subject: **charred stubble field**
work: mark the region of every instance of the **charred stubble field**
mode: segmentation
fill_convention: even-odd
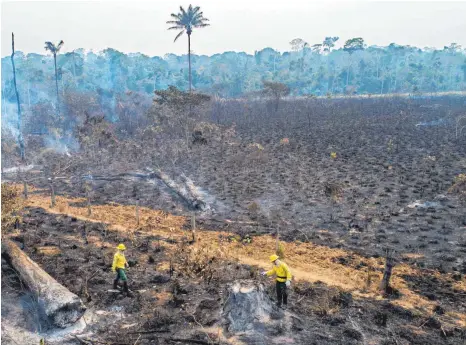
[[[194,146],[171,165],[168,159],[159,164],[175,178],[179,173],[188,176],[209,196],[216,211],[198,216],[200,242],[189,245],[190,234],[182,230],[190,221],[153,210],[163,209],[172,214],[191,211],[161,186],[141,179],[94,181],[92,194],[94,214],[87,219],[85,204],[85,192],[69,179],[57,180],[56,191],[64,197],[53,210],[49,208],[48,187],[45,181],[37,180],[24,221],[16,237],[35,260],[59,281],[83,298],[87,305],[108,312],[122,309],[128,319],[128,328],[102,321],[96,332],[103,342],[133,344],[164,343],[165,334],[208,342],[226,341],[220,326],[225,284],[240,279],[258,279],[255,266],[266,265],[267,253],[274,250],[274,235],[278,228],[285,245],[285,256],[301,282],[294,285],[291,309],[301,320],[292,339],[297,344],[461,344],[465,338],[466,211],[460,196],[449,192],[455,177],[466,170],[466,143],[464,135],[456,137],[454,121],[464,110],[465,100],[458,96],[431,99],[323,100],[283,102],[277,114],[261,102],[229,101],[217,104],[210,115],[212,123],[229,131],[220,142],[206,133],[207,144]],[[132,288],[139,291],[134,299],[123,299],[105,292],[112,278],[109,268],[114,245],[122,239],[133,244],[128,256],[135,261],[130,273]],[[397,251],[398,264],[394,270],[394,286],[399,293],[386,299],[376,296],[384,261],[382,257],[386,247]],[[138,228],[124,210],[135,205],[137,198],[148,213]],[[171,278],[169,263],[174,254],[180,259]],[[232,237],[243,238],[252,237],[252,243],[241,243]],[[145,167],[136,163],[131,169],[135,171]],[[346,279],[336,279],[336,271]]]

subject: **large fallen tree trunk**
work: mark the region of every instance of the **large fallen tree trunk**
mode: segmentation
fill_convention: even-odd
[[[36,263],[32,260],[13,242],[7,239],[2,239],[2,253],[13,268],[18,272],[21,279],[35,296],[37,297],[39,308],[43,308],[43,310],[53,324],[59,327],[64,328],[71,325],[81,318],[86,309],[79,297],[71,292],[47,273]]]
[[[145,179],[156,178],[163,182],[166,186],[180,197],[193,209],[204,211],[209,208],[207,204],[203,199],[193,182],[189,178],[182,176],[183,181],[179,184],[173,180],[166,174],[159,170],[154,171],[148,168],[145,169],[150,173],[148,174],[136,173],[130,172],[124,173],[120,173],[116,175],[111,175],[105,176],[95,175],[91,176],[93,180],[113,181],[122,180],[126,177],[131,177]]]
[[[151,177],[155,177],[162,181],[166,186],[175,192],[189,205],[194,209],[204,211],[208,208],[206,202],[202,199],[200,195],[196,195],[194,188],[191,181],[185,178],[184,184],[179,184],[174,181],[166,174],[159,170],[154,171],[150,170],[151,172]]]

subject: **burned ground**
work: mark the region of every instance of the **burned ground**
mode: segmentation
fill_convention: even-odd
[[[204,343],[226,342],[222,307],[225,302],[225,286],[238,280],[251,279],[265,284],[268,295],[273,298],[273,284],[257,275],[258,268],[267,268],[267,257],[275,250],[274,237],[278,227],[285,250],[285,258],[299,282],[293,285],[290,311],[300,319],[293,324],[293,342],[305,344],[461,344],[465,341],[466,290],[465,285],[465,203],[457,194],[451,192],[455,177],[466,171],[466,144],[464,136],[456,136],[453,119],[464,110],[464,97],[417,99],[314,100],[310,103],[284,102],[278,112],[268,110],[259,102],[227,102],[212,113],[214,124],[230,131],[222,140],[206,135],[207,144],[194,146],[172,161],[158,159],[156,164],[175,179],[184,174],[192,179],[215,206],[212,212],[197,215],[198,242],[191,244],[190,220],[173,215],[190,215],[194,211],[157,179],[147,177],[148,152],[142,162],[119,164],[122,157],[110,154],[109,163],[94,163],[89,156],[87,166],[58,176],[55,182],[57,205],[50,209],[50,185],[43,173],[30,174],[32,188],[21,228],[14,236],[28,254],[56,279],[82,298],[88,307],[109,317],[92,326],[97,341],[125,344],[177,343],[173,338],[187,338]],[[134,266],[129,269],[130,285],[137,295],[132,300],[108,292],[113,278],[110,268],[114,247],[120,240],[129,244],[128,257]],[[377,295],[377,286],[382,275],[385,248],[395,249],[397,257],[393,280],[395,294],[384,299]],[[86,192],[81,177],[92,169],[92,216],[87,216]],[[163,157],[163,148],[147,142],[148,149]],[[134,215],[136,202],[140,205],[141,222],[137,226]],[[9,271],[5,271],[2,286],[8,288]],[[277,341],[286,342],[288,334],[275,335]],[[119,315],[125,318],[113,324],[108,320]],[[84,154],[69,159],[82,162]]]
[[[94,333],[91,339],[111,344],[132,344],[138,339],[141,344],[164,343],[164,338],[186,338],[215,343],[219,336],[226,342],[222,322],[222,307],[225,301],[225,284],[254,278],[269,287],[267,293],[272,300],[274,294],[273,285],[259,277],[257,269],[215,256],[215,251],[191,261],[183,261],[184,253],[191,253],[193,247],[186,242],[187,234],[180,230],[174,232],[171,238],[166,234],[154,235],[139,230],[129,237],[128,232],[104,231],[105,224],[84,221],[68,216],[51,214],[41,209],[29,208],[23,224],[25,231],[20,231],[14,238],[30,256],[61,283],[80,296],[89,308],[112,313],[112,322],[120,312],[126,316],[115,324],[109,321],[90,326]],[[388,300],[354,297],[352,293],[323,283],[299,282],[291,290],[291,312],[299,318],[293,324],[295,343],[336,344],[382,343],[387,344],[460,344],[465,338],[464,328],[454,325],[451,312],[463,310],[464,291],[455,291],[448,288],[453,281],[444,283],[439,278],[435,284],[415,284],[421,294],[434,294],[436,308],[432,308],[431,314],[424,314],[400,307]],[[129,270],[130,286],[135,292],[135,298],[125,298],[121,295],[108,292],[113,276],[110,269],[114,244],[120,242],[131,243],[127,256],[132,266]],[[5,266],[2,283],[5,291],[14,287],[5,282],[11,275]],[[203,260],[210,260],[211,275],[203,273]],[[172,260],[179,260],[180,266],[174,261],[174,272],[167,264]]]

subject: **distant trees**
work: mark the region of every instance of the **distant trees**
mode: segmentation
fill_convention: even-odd
[[[323,51],[327,53],[330,53],[333,48],[335,45],[335,44],[339,39],[339,37],[326,37],[322,43]]]
[[[56,87],[57,107],[58,113],[60,113],[59,96],[58,81],[57,60],[57,55],[62,47],[65,41],[61,40],[57,45],[55,45],[51,42],[47,41],[46,43],[45,41],[45,47],[44,47],[46,51],[50,51],[53,55],[54,59],[54,67],[55,71]]]
[[[359,38],[353,38],[346,41],[344,45],[343,50],[347,52],[350,56],[349,63],[347,67],[346,78],[346,88],[348,88],[350,72],[350,68],[351,68],[353,62],[352,58],[352,54],[357,51],[365,49],[364,48],[364,42],[363,38],[357,37]]]
[[[308,44],[307,42],[300,38],[296,38],[291,41],[290,42],[291,47],[293,51],[300,51],[304,49]]]
[[[290,94],[290,90],[288,86],[282,83],[278,82],[267,81],[263,81],[263,89],[262,91],[263,95],[273,98],[274,103],[275,111],[278,111],[280,100],[284,97],[288,96]]]
[[[364,39],[359,37],[357,38],[353,38],[346,41],[344,45],[343,49],[350,54],[354,53],[356,51],[365,49],[364,48]]]
[[[204,17],[203,16],[203,12],[200,12],[200,6],[193,7],[190,4],[187,11],[180,5],[180,12],[176,14],[171,13],[171,17],[175,20],[167,21],[167,25],[168,24],[174,25],[168,29],[171,30],[181,30],[175,38],[174,41],[176,41],[185,31],[188,36],[188,53],[189,75],[189,90],[191,93],[192,85],[191,56],[191,35],[194,28],[201,28],[211,25],[205,22],[210,20]]]
[[[447,45],[447,49],[420,49],[415,47],[392,44],[386,47],[365,47],[361,44],[336,47],[331,45],[340,43],[341,38],[337,41],[333,38],[319,43],[323,46],[310,44],[296,51],[280,52],[270,48],[259,50],[254,55],[241,52],[227,52],[210,56],[195,56],[191,50],[192,70],[192,89],[205,93],[218,94],[224,97],[240,97],[263,88],[262,80],[281,82],[289,87],[293,95],[308,95],[344,94],[350,88],[358,94],[403,93],[414,91],[423,92],[466,91],[466,50],[455,45]],[[62,49],[57,57],[57,65],[60,108],[62,115],[66,106],[66,92],[92,94],[102,111],[116,120],[121,112],[118,107],[119,97],[129,91],[137,92],[148,99],[156,89],[166,89],[170,84],[188,92],[188,57],[169,54],[164,57],[149,57],[142,54],[126,54],[109,49],[104,52],[87,52],[77,49],[74,53],[64,54]],[[23,54],[17,50],[15,57],[17,87],[20,98],[23,121],[36,106],[44,107],[47,102],[55,107],[56,95],[50,92],[49,84],[45,82],[48,75],[52,76],[52,65],[47,63],[44,54]],[[7,72],[2,74],[2,111],[9,116],[1,118],[14,127],[16,136],[16,102],[11,60],[9,56],[2,59],[2,70]],[[50,108],[50,115],[58,113]],[[22,128],[24,136],[27,127]],[[63,76],[60,82],[60,70]],[[365,48],[357,51],[356,47]]]

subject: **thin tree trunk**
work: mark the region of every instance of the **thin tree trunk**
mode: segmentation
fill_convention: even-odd
[[[14,33],[12,33],[12,53],[11,57],[13,73],[13,77],[16,97],[17,103],[17,111],[18,115],[17,119],[18,141],[20,148],[20,156],[22,161],[26,160],[25,159],[25,152],[23,139],[21,131],[21,112],[19,95],[17,87],[16,74],[15,66],[14,61],[14,56],[15,52],[14,45]]]
[[[383,278],[380,284],[380,293],[385,294],[390,294],[391,290],[390,283],[391,276],[392,274],[392,270],[395,264],[395,262],[392,254],[387,249],[386,256],[386,261],[384,271]]]
[[[85,189],[86,189],[87,207],[87,215],[89,218],[92,214],[91,200],[90,198],[91,186],[89,182],[86,182]],[[89,174],[90,176],[90,171]]]
[[[23,190],[24,198],[27,199],[28,199],[28,187],[26,178],[25,174],[23,176]]]
[[[55,70],[56,84],[56,88],[57,106],[58,114],[60,114],[59,99],[58,79],[57,66],[56,58],[56,54],[54,54],[54,66]]]
[[[194,212],[193,211],[191,219],[192,235],[192,241],[193,243],[196,242],[196,216]]]
[[[50,177],[49,179],[51,190],[51,206],[52,208],[55,207],[56,203],[55,197],[54,180],[54,175],[51,179]]]
[[[190,38],[191,34],[188,34],[188,55],[189,73],[189,91],[191,94],[192,86],[191,61],[191,55],[190,44],[191,46]]]
[[[280,233],[279,229],[279,225],[277,223],[276,236],[276,254],[278,255],[280,247],[279,244],[279,237]]]
[[[137,200],[136,203],[136,221],[138,228],[140,223],[139,212],[139,200]]]
[[[75,53],[73,50],[73,76],[75,87],[77,86],[76,77],[76,70],[75,66],[76,68],[75,57]]]

